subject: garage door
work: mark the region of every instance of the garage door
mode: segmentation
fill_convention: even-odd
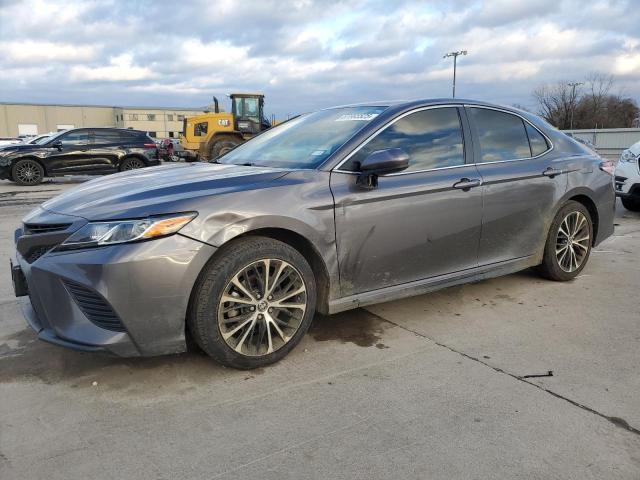
[[[21,136],[33,136],[38,134],[38,128],[37,124],[18,124],[18,135]]]

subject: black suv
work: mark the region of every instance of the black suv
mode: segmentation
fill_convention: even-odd
[[[37,185],[47,176],[56,176],[76,174],[93,175],[105,174],[151,166],[159,164],[157,149],[155,142],[146,132],[129,129],[103,128],[79,128],[58,133],[41,144],[15,144],[0,148],[0,179],[9,179],[21,185]]]

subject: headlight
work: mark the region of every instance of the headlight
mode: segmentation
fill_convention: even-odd
[[[621,153],[620,161],[625,162],[634,162],[636,161],[636,157],[631,151],[627,149],[628,150],[624,150],[622,154]]]
[[[54,250],[58,251],[96,247],[152,239],[175,234],[197,216],[196,212],[149,217],[144,219],[97,222],[90,222],[73,234]]]

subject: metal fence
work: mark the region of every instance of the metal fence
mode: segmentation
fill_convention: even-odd
[[[564,133],[571,134],[575,137],[585,140],[594,145],[598,153],[603,157],[609,160],[618,160],[623,150],[627,149],[633,144],[640,141],[640,128],[616,128],[612,129],[592,129],[570,130],[563,130]]]

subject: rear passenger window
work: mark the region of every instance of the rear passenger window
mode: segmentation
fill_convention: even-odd
[[[122,141],[121,137],[117,131],[107,130],[93,130],[93,140],[95,144],[106,144],[119,143]]]
[[[543,135],[535,128],[529,124],[525,122],[526,130],[528,135],[531,151],[531,155],[534,156],[540,155],[549,149],[549,145]]]
[[[465,164],[462,131],[457,108],[436,108],[417,112],[402,118],[389,126],[360,149],[341,169],[355,171],[359,170],[359,164],[372,152],[385,149],[400,148],[409,154],[410,162],[407,171],[417,171],[461,165]]]
[[[528,139],[523,120],[515,115],[499,111],[481,108],[469,108],[478,133],[481,153],[481,162],[488,162],[527,158],[531,156]]]

